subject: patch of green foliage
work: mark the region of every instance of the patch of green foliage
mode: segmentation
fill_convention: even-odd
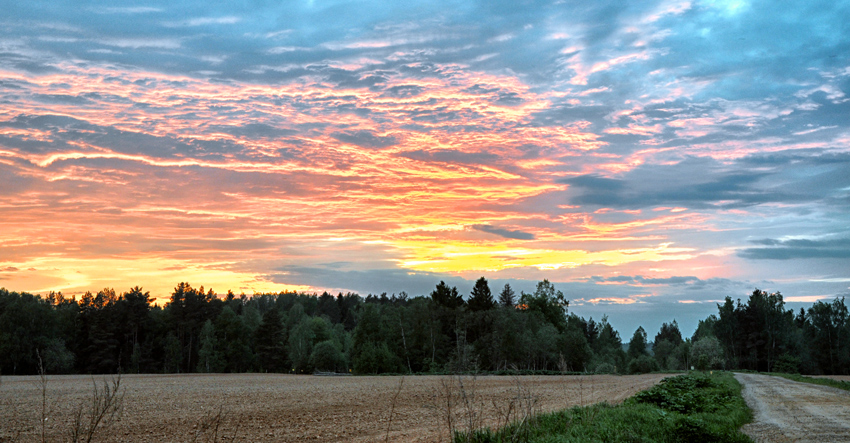
[[[498,430],[485,429],[476,431],[471,435],[455,432],[454,443],[498,443],[519,442],[542,443],[595,442],[649,442],[667,443],[694,442],[746,443],[753,441],[737,429],[751,420],[752,416],[741,395],[741,386],[728,371],[711,374],[694,373],[666,378],[657,386],[639,393],[620,405],[614,406],[603,403],[538,415],[523,423],[510,425]]]
[[[665,410],[687,414],[699,412],[714,412],[728,404],[736,393],[730,389],[724,389],[709,377],[703,374],[689,374],[685,376],[666,378],[658,385],[648,390],[637,393],[631,400],[640,403],[653,404]]]
[[[817,378],[809,377],[797,374],[779,373],[768,373],[771,375],[785,378],[793,381],[802,382],[819,385],[827,386],[850,391],[850,382],[825,378]]]

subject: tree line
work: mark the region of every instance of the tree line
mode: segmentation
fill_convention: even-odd
[[[287,292],[237,296],[229,291],[224,296],[180,282],[164,306],[155,305],[149,293],[137,286],[121,294],[110,288],[76,298],[53,293],[43,296],[0,290],[0,374],[70,373],[311,372],[406,373],[521,370],[626,373],[687,369],[691,367],[834,374],[847,374],[850,369],[850,324],[844,299],[816,303],[810,308],[796,313],[785,309],[781,294],[755,290],[745,304],[727,297],[716,313],[701,321],[692,337],[683,337],[675,320],[663,324],[651,342],[643,327],[637,329],[626,347],[605,316],[599,322],[568,312],[568,300],[547,279],[538,283],[535,292],[518,294],[507,284],[495,296],[482,276],[466,298],[456,288],[440,282],[428,296],[337,294],[314,294]]]

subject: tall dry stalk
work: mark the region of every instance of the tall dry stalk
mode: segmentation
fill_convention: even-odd
[[[40,420],[41,442],[46,443],[46,424],[48,417],[48,410],[47,387],[48,382],[39,350],[36,348],[36,355],[38,360],[39,378],[39,382],[41,390],[41,413]]]
[[[475,430],[481,428],[483,424],[483,415],[484,403],[480,400],[477,385],[478,379],[476,373],[468,377],[465,384],[464,377],[458,374],[456,375],[458,386],[458,390],[463,407],[463,409],[461,413],[465,428],[461,433],[466,436],[467,440],[471,438]]]
[[[109,384],[105,379],[101,389],[92,377],[93,386],[92,393],[88,404],[84,401],[80,403],[74,415],[69,437],[73,443],[83,442],[90,443],[98,431],[109,428],[120,416],[123,409],[124,394],[121,390],[121,374],[119,373]]]
[[[529,427],[531,423],[539,412],[538,408],[540,396],[534,392],[523,380],[521,376],[515,374],[512,377],[512,385],[513,393],[511,397],[502,402],[492,401],[493,407],[496,413],[496,429],[502,429],[509,430],[511,434],[505,435],[508,442],[522,442],[527,440]]]
[[[455,429],[454,422],[456,394],[455,393],[455,386],[453,378],[445,378],[445,377],[440,380],[440,393],[437,406],[438,411],[444,421],[445,427],[448,432],[448,438],[451,440]],[[440,439],[442,442],[442,433]]]
[[[523,380],[522,376],[512,375],[512,392],[508,398],[494,398],[486,399],[479,384],[480,380],[477,375],[465,376],[456,374],[441,379],[435,394],[433,408],[437,413],[441,424],[439,441],[444,441],[443,436],[447,433],[449,441],[471,441],[477,431],[481,430],[487,422],[494,423],[497,429],[503,429],[512,424],[511,433],[505,441],[519,442],[526,441],[528,426],[537,414],[540,398]]]
[[[450,441],[454,440],[454,435],[470,435],[478,426],[483,415],[480,409],[483,408],[483,402],[479,402],[474,381],[466,384],[460,374],[455,374],[441,379],[434,407],[441,421]],[[440,436],[440,441],[444,440],[442,430]]]
[[[195,427],[195,431],[191,441],[193,443],[201,441],[205,443],[215,443],[225,440],[234,441],[238,433],[241,423],[238,417],[235,421],[234,431],[229,438],[219,434],[227,419],[228,415],[222,404],[216,409],[212,410],[201,417],[198,423]]]
[[[521,441],[520,438],[526,438],[528,428],[532,420],[536,417],[539,412],[539,408],[540,396],[534,392],[530,387],[523,384],[519,374],[515,376],[515,383],[519,400],[519,423],[511,441]]]

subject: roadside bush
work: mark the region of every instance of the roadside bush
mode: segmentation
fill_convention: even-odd
[[[631,374],[640,374],[653,372],[658,370],[658,365],[656,361],[651,357],[647,355],[643,355],[638,357],[631,360],[628,365],[628,372]]]
[[[712,381],[708,376],[690,374],[681,376],[664,378],[661,383],[632,397],[632,402],[652,404],[666,410],[686,414],[698,412],[713,412],[722,408],[733,399],[733,391]]]
[[[684,416],[677,419],[672,429],[672,433],[673,441],[685,443],[698,442],[731,443],[748,442],[751,440],[735,430],[709,422],[697,416]]]

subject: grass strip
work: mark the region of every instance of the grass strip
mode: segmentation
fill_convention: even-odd
[[[524,424],[513,424],[497,430],[486,429],[475,431],[470,435],[460,432],[454,434],[454,443],[498,443],[519,442],[542,443],[593,442],[697,442],[752,443],[751,439],[739,431],[740,427],[750,421],[752,416],[741,395],[741,386],[729,372],[716,372],[712,374],[695,373],[665,378],[661,383],[626,400],[623,404],[614,406],[604,403],[583,407],[578,407],[536,416]]]
[[[805,376],[799,374],[777,373],[768,373],[769,375],[781,377],[794,381],[826,386],[827,386],[850,391],[850,382],[825,378],[816,378]]]

